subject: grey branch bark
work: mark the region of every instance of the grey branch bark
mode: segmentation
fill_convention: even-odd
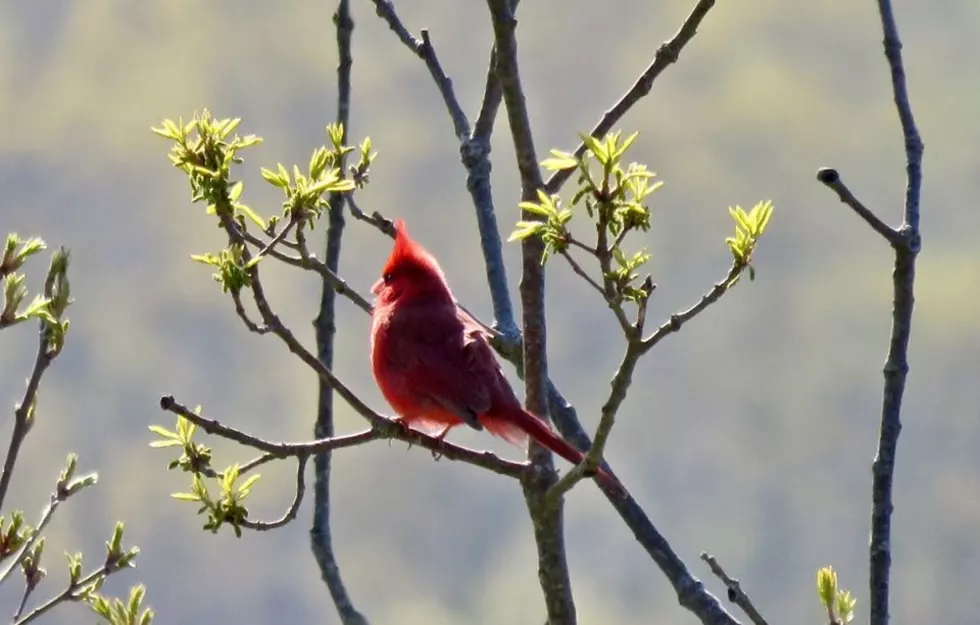
[[[888,353],[884,369],[884,387],[878,448],[873,465],[871,535],[869,552],[870,566],[870,625],[887,625],[889,618],[889,592],[890,588],[892,489],[898,439],[901,429],[901,406],[909,367],[907,356],[914,302],[915,261],[921,245],[919,229],[919,209],[921,185],[921,164],[924,147],[914,120],[907,89],[899,36],[890,0],[878,0],[884,38],[884,51],[890,70],[894,99],[903,133],[906,155],[906,192],[903,223],[898,232],[902,238],[900,243],[894,244],[895,260],[893,275],[893,319]]]
[[[532,463],[542,468],[541,479],[530,479],[525,482],[525,497],[534,525],[539,565],[539,580],[545,599],[549,625],[576,625],[576,615],[563,535],[562,499],[548,501],[547,492],[556,479],[550,453],[532,442],[528,450]],[[515,148],[524,200],[532,200],[543,186],[519,72],[515,32],[517,24],[510,0],[488,0],[493,25],[496,56],[496,77],[500,87]],[[544,272],[540,261],[544,243],[535,237],[522,241],[522,276],[519,288],[523,313],[525,401],[528,410],[539,415],[548,415],[546,335]]]
[[[894,98],[903,135],[906,157],[906,190],[902,225],[896,229],[889,227],[875,213],[856,198],[834,169],[822,168],[817,175],[818,180],[832,190],[874,230],[893,246],[895,257],[893,273],[893,304],[891,333],[886,361],[883,369],[884,383],[877,451],[872,466],[872,501],[869,549],[869,625],[887,625],[889,620],[891,552],[891,519],[893,511],[893,483],[898,441],[901,430],[901,407],[909,369],[908,352],[914,303],[915,262],[921,247],[919,227],[922,173],[921,166],[924,147],[914,120],[907,89],[899,36],[890,0],[878,0],[883,33],[884,52],[889,66]]]
[[[367,625],[368,621],[354,606],[344,584],[333,548],[330,520],[330,479],[332,451],[314,454],[314,503],[313,522],[310,531],[311,549],[342,622],[346,625]],[[340,0],[333,18],[336,26],[339,57],[338,72],[338,100],[337,121],[344,126],[345,139],[349,128],[352,56],[351,41],[354,24],[350,14],[349,0]],[[336,291],[326,280],[323,282],[319,314],[314,321],[318,358],[327,369],[332,369],[335,332],[335,309]],[[344,223],[343,211],[344,196],[336,193],[331,196],[325,255],[325,263],[335,275],[338,271]],[[334,395],[331,387],[320,380],[317,417],[313,433],[317,440],[334,436],[333,403]]]

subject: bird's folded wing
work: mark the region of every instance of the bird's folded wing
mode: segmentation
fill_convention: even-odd
[[[484,340],[446,328],[440,328],[437,322],[422,331],[414,333],[410,339],[401,335],[389,351],[392,364],[403,378],[401,383],[416,396],[426,398],[446,410],[455,414],[465,423],[478,430],[484,429],[477,417],[490,409],[492,400],[492,388],[497,374],[494,369],[496,365],[489,347]]]

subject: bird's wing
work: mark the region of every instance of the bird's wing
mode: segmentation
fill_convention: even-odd
[[[437,309],[419,310],[392,323],[403,327],[390,327],[388,356],[389,363],[399,376],[405,392],[426,400],[457,416],[465,423],[478,430],[484,429],[478,418],[491,408],[493,387],[500,372],[489,346],[481,331],[475,331],[452,311],[441,307]]]

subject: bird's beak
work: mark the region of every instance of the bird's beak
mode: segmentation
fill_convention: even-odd
[[[378,296],[384,285],[383,279],[380,279],[372,286],[371,291],[375,296]]]

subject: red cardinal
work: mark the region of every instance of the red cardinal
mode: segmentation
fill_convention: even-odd
[[[583,454],[557,435],[544,421],[525,411],[503,374],[488,342],[488,333],[470,316],[458,307],[436,258],[408,236],[403,221],[397,220],[394,248],[382,272],[382,278],[371,288],[376,297],[371,334],[373,374],[385,398],[406,424],[444,439],[452,427],[465,424],[477,430],[485,430],[521,447],[529,435],[540,444],[574,464],[583,461]],[[596,476],[601,481],[619,490],[618,481],[601,468]]]

